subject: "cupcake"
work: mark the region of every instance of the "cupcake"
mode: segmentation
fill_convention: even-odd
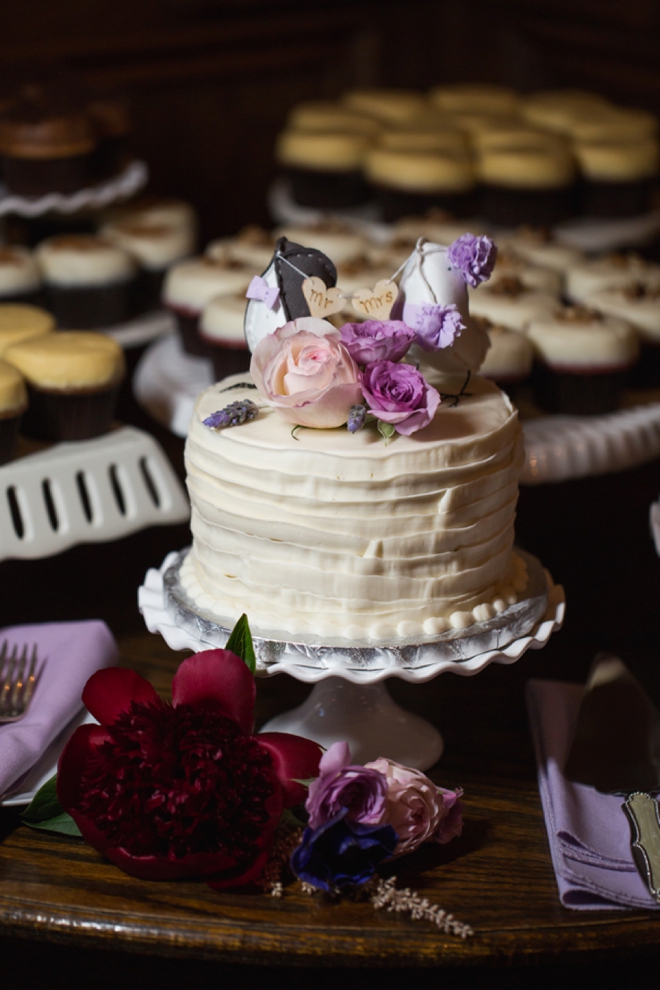
[[[277,163],[290,180],[294,200],[301,205],[323,209],[333,209],[357,205],[364,202],[367,197],[367,190],[362,175],[363,161],[371,139],[361,133],[317,132],[288,129],[280,134],[276,144],[275,155]]]
[[[202,312],[199,323],[199,333],[207,347],[213,362],[214,372],[216,380],[241,372],[248,372],[250,365],[251,355],[246,343],[244,331],[244,322],[246,307],[246,298],[244,292],[235,294],[215,296],[207,303]]]
[[[142,196],[125,203],[105,209],[98,216],[98,226],[101,228],[106,225],[126,222],[151,225],[164,225],[177,229],[180,237],[188,240],[192,246],[191,251],[196,249],[198,237],[198,219],[196,210],[188,201],[171,198]]]
[[[641,359],[632,371],[631,384],[639,386],[657,386],[660,382],[660,282],[652,281],[633,280],[622,285],[604,288],[589,295],[585,300],[585,304],[605,315],[625,320],[633,326],[639,334],[641,346]]]
[[[559,274],[563,281],[567,271],[585,260],[582,252],[578,249],[562,243],[556,240],[548,229],[541,227],[537,228],[527,225],[519,228],[512,233],[498,237],[498,246],[505,251],[510,249],[518,256],[538,267],[549,269]]]
[[[4,355],[5,350],[12,344],[51,332],[55,329],[55,321],[51,313],[28,304],[12,303],[1,303],[0,308],[0,358]]]
[[[591,297],[595,292],[639,281],[650,286],[660,285],[660,265],[648,262],[634,253],[612,253],[593,259],[585,258],[578,264],[574,265],[566,271],[566,295],[572,302],[582,302]]]
[[[39,303],[41,295],[41,275],[37,264],[32,254],[28,249],[17,246],[0,247],[0,303]]]
[[[489,283],[491,287],[502,279],[517,279],[525,288],[538,290],[550,293],[558,297],[562,290],[562,279],[559,273],[549,268],[545,268],[534,265],[527,261],[510,247],[498,250],[497,259]]]
[[[35,255],[42,274],[48,308],[53,312],[59,325],[68,329],[92,329],[112,326],[123,323],[130,314],[130,304],[136,276],[136,265],[131,255],[107,239],[99,236],[71,234],[50,238],[38,245]]]
[[[526,223],[534,225],[552,225],[571,216],[575,211],[576,169],[572,155],[559,145],[533,148],[492,148],[481,151],[477,163],[477,171],[481,187],[481,204],[483,215],[494,224],[510,227]]]
[[[101,435],[110,429],[119,390],[125,369],[122,349],[114,339],[104,334],[62,331],[31,338],[11,345],[5,352],[5,360],[17,368],[26,380],[30,404],[23,420],[23,432],[36,439],[51,441],[83,440]]]
[[[383,123],[391,123],[401,124],[423,114],[428,105],[424,96],[415,90],[399,89],[371,88],[351,90],[345,93],[342,98],[342,104],[355,112],[370,116]]]
[[[655,115],[643,110],[614,106],[600,108],[591,107],[587,110],[574,112],[568,122],[568,133],[575,142],[616,143],[630,141],[634,142],[658,136],[658,119]]]
[[[208,349],[199,334],[199,319],[205,306],[214,296],[245,292],[255,272],[253,268],[231,259],[215,260],[206,256],[201,256],[178,262],[169,269],[163,285],[163,304],[175,315],[185,352],[199,356],[208,356]]]
[[[472,160],[464,154],[394,150],[383,148],[373,148],[367,155],[365,163],[365,175],[382,209],[383,219],[387,222],[393,222],[405,216],[424,213],[433,208],[445,210],[456,216],[469,216],[473,211],[476,182]]]
[[[177,226],[144,218],[108,224],[101,231],[102,236],[132,256],[138,266],[137,282],[135,287],[137,309],[144,310],[154,308],[159,304],[166,272],[172,264],[189,256],[194,252],[195,242],[189,229],[181,224]]]
[[[456,83],[434,87],[429,93],[429,98],[431,102],[445,110],[453,112],[469,112],[502,115],[513,115],[517,113],[519,108],[519,98],[513,88],[492,84],[466,83]]]
[[[277,238],[275,234],[257,225],[247,225],[233,237],[222,238],[210,242],[205,249],[205,254],[212,259],[220,261],[231,259],[239,262],[254,269],[255,273],[262,273],[271,262]]]
[[[521,332],[505,327],[495,325],[480,317],[473,317],[483,325],[489,337],[490,347],[480,369],[480,374],[493,381],[511,396],[515,397],[518,386],[530,377],[534,358],[534,349],[530,340]]]
[[[92,124],[83,112],[50,99],[39,86],[22,94],[0,118],[0,149],[5,183],[11,192],[22,196],[39,197],[52,192],[70,193],[84,187],[88,181],[91,156],[96,144]]]
[[[352,133],[369,137],[374,137],[381,131],[381,124],[370,115],[353,111],[342,105],[331,101],[310,101],[295,105],[287,117],[287,127],[295,131],[307,131],[317,133]]]
[[[581,211],[587,215],[605,217],[628,217],[646,213],[652,210],[654,189],[657,181],[660,156],[660,146],[656,137],[652,136],[640,140],[609,142],[575,142],[574,149],[581,173]]]
[[[520,109],[523,117],[532,125],[563,134],[570,134],[572,123],[576,117],[591,113],[599,113],[613,105],[605,98],[592,92],[574,89],[540,91],[529,95],[521,101]]]
[[[636,331],[625,321],[604,316],[592,310],[580,306],[558,309],[552,314],[531,321],[527,329],[527,335],[534,347],[538,363],[534,384],[535,399],[543,409],[553,412],[580,415],[604,414],[618,409],[621,392],[631,368],[639,357],[639,343]]]
[[[467,154],[469,150],[469,140],[466,132],[456,127],[446,126],[440,129],[408,128],[404,129],[384,130],[374,143],[378,147],[395,151],[412,152],[435,152],[455,154]]]
[[[0,360],[0,464],[5,464],[12,458],[16,445],[21,419],[28,405],[27,391],[24,380],[21,374],[15,367],[4,360]]]
[[[492,323],[523,332],[534,318],[541,317],[554,311],[559,303],[557,296],[548,292],[525,287],[518,277],[499,278],[495,283],[485,283],[474,289],[469,289],[469,298],[470,314],[488,319]]]

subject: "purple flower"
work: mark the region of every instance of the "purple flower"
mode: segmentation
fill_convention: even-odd
[[[491,276],[497,256],[497,248],[491,239],[486,236],[476,236],[466,232],[449,246],[448,253],[448,260],[453,267],[461,271],[467,284],[474,288]]]
[[[399,433],[409,435],[426,426],[431,422],[440,403],[440,396],[436,389],[428,384],[421,373],[411,365],[394,363],[389,361],[379,361],[367,366],[364,372],[362,387],[365,400],[376,417],[386,423],[392,424]]]
[[[308,827],[304,831],[301,843],[294,851],[291,858],[292,871],[302,880],[324,891],[334,891],[348,889],[363,884],[373,877],[378,864],[391,856],[398,842],[397,834],[391,825],[368,825],[350,820],[346,811],[342,811],[334,818],[315,829]]]
[[[344,741],[332,745],[323,756],[319,765],[319,777],[310,784],[305,807],[309,814],[309,825],[313,830],[325,824],[344,811],[349,821],[370,825],[380,824],[383,816],[388,786],[386,777],[377,770],[350,765],[350,750]]]
[[[396,320],[381,321],[369,320],[360,323],[348,323],[340,328],[341,340],[357,364],[364,365],[383,360],[398,361],[405,355],[415,338],[415,334],[406,323]]]
[[[443,305],[427,302],[419,304],[405,303],[404,308],[404,314],[407,321],[416,333],[416,343],[427,351],[436,351],[451,345],[465,327],[462,321],[460,313],[455,303]]]

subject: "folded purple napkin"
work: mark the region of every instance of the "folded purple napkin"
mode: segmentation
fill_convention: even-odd
[[[16,723],[0,724],[0,799],[19,790],[24,778],[50,744],[83,708],[81,694],[88,679],[97,669],[118,663],[118,651],[115,641],[104,621],[85,621],[8,627],[0,631],[0,643],[6,641],[9,647],[27,645],[30,651],[36,645],[38,661],[38,680],[28,712]]]
[[[554,868],[562,905],[575,909],[611,909],[617,907],[655,909],[659,907],[648,891],[634,864],[631,848],[631,832],[620,795],[601,794],[592,787],[567,780],[563,773],[573,740],[584,689],[581,685],[532,679],[527,685],[527,701],[531,729],[537,755],[539,787]]]

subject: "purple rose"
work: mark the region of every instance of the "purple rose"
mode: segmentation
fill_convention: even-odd
[[[436,389],[428,385],[422,374],[413,366],[406,364],[398,364],[388,361],[379,361],[367,366],[364,372],[362,387],[365,401],[376,417],[386,423],[392,424],[398,433],[409,435],[423,428],[431,422],[440,403],[440,396]]]
[[[340,813],[345,812],[347,820],[370,825],[379,824],[382,819],[388,787],[386,777],[377,770],[350,765],[350,751],[346,743],[334,743],[324,755],[319,763],[319,777],[310,784],[306,804],[311,829],[315,829],[336,818]]]
[[[491,239],[486,236],[476,236],[469,233],[465,233],[451,244],[448,250],[448,260],[453,267],[461,271],[467,284],[475,289],[481,282],[490,278],[494,267],[497,255],[497,248]]]
[[[419,304],[404,303],[404,315],[408,323],[416,332],[416,343],[427,351],[436,351],[452,345],[456,339],[465,328],[459,311],[455,303],[443,305],[428,302]]]
[[[364,365],[383,360],[398,361],[405,355],[415,338],[415,334],[406,323],[396,320],[381,321],[369,320],[360,323],[348,323],[340,328],[341,340],[357,364]]]
[[[348,889],[363,884],[372,878],[379,863],[391,856],[398,843],[397,833],[391,825],[369,825],[349,820],[347,813],[343,811],[337,816],[316,829],[308,827],[304,831],[301,843],[294,851],[291,858],[292,871],[302,880],[324,891],[334,891]]]

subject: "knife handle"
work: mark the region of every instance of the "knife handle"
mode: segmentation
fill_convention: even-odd
[[[660,819],[658,802],[644,792],[633,792],[626,798],[623,807],[631,825],[632,837],[631,846],[634,860],[640,874],[645,881],[653,898],[660,904]]]

